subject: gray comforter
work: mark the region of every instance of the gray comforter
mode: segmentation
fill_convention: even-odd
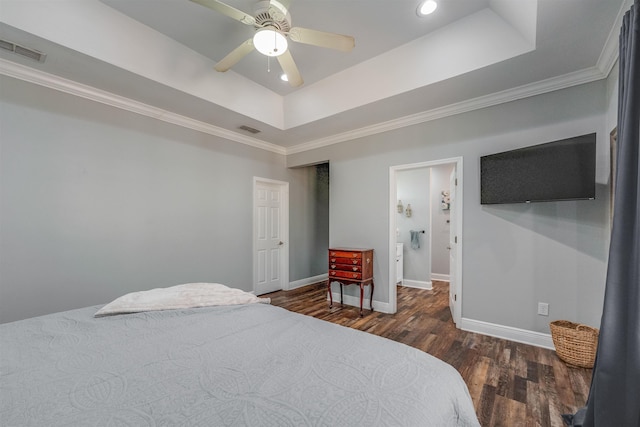
[[[5,426],[242,426],[479,426],[465,383],[456,370],[426,353],[392,341],[264,304],[245,305],[151,312],[96,318],[92,317],[99,307],[92,307],[0,325],[0,425]]]

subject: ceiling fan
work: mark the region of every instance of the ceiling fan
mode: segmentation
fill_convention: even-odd
[[[234,19],[246,25],[253,26],[255,30],[254,36],[245,41],[216,64],[214,68],[220,72],[224,72],[231,68],[245,56],[255,49],[264,55],[276,57],[285,74],[290,85],[294,87],[302,85],[303,80],[299,71],[288,48],[287,39],[295,42],[348,52],[352,50],[355,45],[355,39],[350,36],[297,27],[291,27],[291,18],[288,7],[291,0],[267,0],[259,1],[255,6],[254,17],[218,0],[191,0]]]

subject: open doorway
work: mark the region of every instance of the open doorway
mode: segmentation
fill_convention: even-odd
[[[390,167],[389,234],[389,293],[390,311],[395,313],[397,309],[397,284],[426,289],[431,289],[431,279],[450,281],[450,304],[453,320],[457,324],[461,316],[462,289],[462,157]]]
[[[396,271],[398,279],[396,283],[403,286],[424,289],[432,289],[432,279],[449,282],[450,244],[450,176],[454,168],[454,164],[444,164],[434,166],[396,171],[396,184],[398,201],[396,219],[397,264]]]
[[[431,183],[432,167],[426,167],[396,171],[396,188],[398,201],[396,216],[396,271],[398,279],[395,283],[409,287],[423,289],[432,289],[431,277],[434,251],[436,247],[433,241],[437,236],[432,231],[431,224],[432,220]]]
[[[292,208],[290,212],[290,225],[292,232],[290,243],[290,282],[285,290],[290,290],[326,280],[327,274],[329,239],[329,201],[330,169],[328,161],[324,163],[305,165],[289,169],[289,174],[291,179],[290,194],[292,202]]]

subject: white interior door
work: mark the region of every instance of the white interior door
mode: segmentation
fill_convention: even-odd
[[[457,185],[456,172],[456,167],[455,164],[450,176],[450,222],[449,245],[449,267],[450,269],[449,274],[450,278],[449,285],[449,305],[454,323],[457,322],[457,290],[457,251],[458,242],[457,239],[457,226],[456,203],[456,189]]]
[[[259,295],[284,289],[288,278],[288,253],[287,249],[288,225],[288,203],[286,199],[286,183],[271,182],[254,180],[254,293]]]

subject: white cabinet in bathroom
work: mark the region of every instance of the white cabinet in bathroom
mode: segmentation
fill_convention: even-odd
[[[396,283],[402,285],[403,283],[403,243],[397,243],[396,248]]]

